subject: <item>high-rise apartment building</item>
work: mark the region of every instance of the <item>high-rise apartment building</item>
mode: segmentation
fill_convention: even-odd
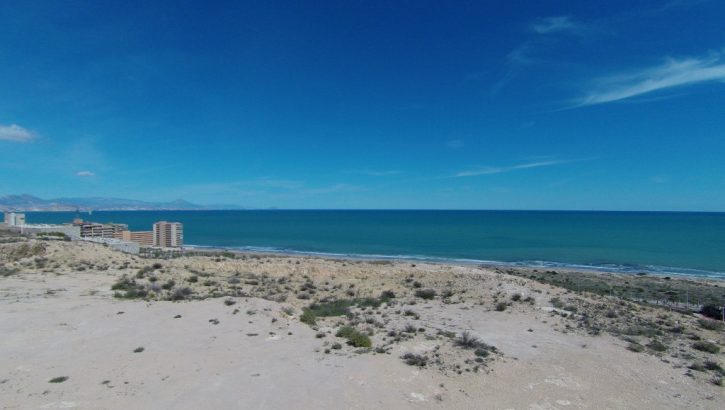
[[[4,221],[6,225],[13,226],[20,226],[26,224],[25,213],[7,212],[4,215]]]
[[[160,221],[153,224],[153,236],[154,246],[165,247],[181,247],[183,244],[183,225],[178,222],[174,222]]]
[[[154,236],[152,231],[132,231],[124,230],[115,234],[114,238],[128,242],[132,242],[136,243],[140,245],[149,247],[154,246]]]

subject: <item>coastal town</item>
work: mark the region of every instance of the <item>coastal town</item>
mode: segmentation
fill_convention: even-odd
[[[106,244],[112,249],[137,255],[145,249],[154,248],[181,248],[183,244],[183,224],[179,222],[158,221],[152,225],[152,230],[140,231],[131,231],[127,224],[113,223],[100,223],[83,220],[77,215],[72,222],[65,224],[28,224],[25,213],[15,212],[5,212],[1,228],[25,234],[49,238],[86,241]]]

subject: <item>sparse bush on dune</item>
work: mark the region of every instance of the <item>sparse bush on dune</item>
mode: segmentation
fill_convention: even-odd
[[[699,319],[698,324],[704,329],[716,331],[720,331],[724,329],[725,329],[725,325],[723,322],[715,320],[709,319]]]
[[[712,319],[718,320],[722,320],[722,309],[720,306],[712,304],[707,304],[702,307],[700,313],[703,315]]]
[[[368,348],[372,346],[371,339],[366,335],[360,332],[354,328],[350,326],[343,326],[337,331],[336,336],[341,337],[347,339],[348,344],[354,347],[359,347]]]
[[[667,346],[661,342],[655,339],[650,342],[647,346],[650,349],[657,352],[663,352],[667,350]]]
[[[300,317],[300,321],[313,327],[316,323],[317,318],[315,314],[312,310],[308,308],[304,308],[303,311],[302,315]]]
[[[644,346],[641,345],[641,344],[633,342],[631,342],[627,347],[627,349],[633,352],[638,352],[636,353],[643,352],[644,350]]]
[[[437,292],[433,289],[420,289],[415,292],[415,296],[426,300],[430,300],[434,298],[437,294]]]
[[[413,366],[425,367],[427,365],[428,359],[426,356],[416,354],[408,352],[401,356],[401,359],[407,364]]]
[[[177,288],[172,292],[170,296],[170,300],[177,301],[184,300],[193,294],[193,292],[191,288],[187,287],[183,287],[181,288]]]
[[[716,354],[720,352],[720,348],[719,346],[709,342],[703,341],[696,341],[692,346],[694,349],[709,353]]]

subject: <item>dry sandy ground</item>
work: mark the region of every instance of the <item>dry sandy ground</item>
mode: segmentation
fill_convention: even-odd
[[[522,409],[619,408],[646,409],[679,408],[723,408],[723,388],[696,381],[656,356],[626,351],[622,341],[609,336],[594,337],[557,331],[543,306],[534,315],[512,309],[502,313],[473,304],[444,304],[432,301],[415,307],[425,325],[466,329],[503,351],[503,357],[491,363],[486,373],[446,374],[434,369],[408,366],[398,358],[405,351],[426,351],[434,341],[416,339],[400,343],[388,354],[357,354],[350,352],[324,354],[313,329],[280,311],[284,304],[256,298],[235,298],[237,304],[227,307],[220,298],[186,302],[122,300],[112,298],[110,286],[118,276],[112,272],[77,272],[61,275],[30,273],[0,278],[0,403],[3,408],[183,408],[313,409],[448,408]],[[64,383],[49,383],[49,378],[69,376]]]

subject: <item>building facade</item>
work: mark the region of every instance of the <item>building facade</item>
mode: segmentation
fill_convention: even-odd
[[[153,242],[154,246],[163,247],[179,247],[183,246],[183,225],[178,222],[174,222],[160,221],[153,224]]]
[[[149,247],[154,246],[154,236],[153,231],[130,231],[126,230],[116,233],[115,238],[129,242],[133,242],[139,245]]]
[[[79,226],[81,237],[88,238],[115,238],[117,234],[128,230],[128,226],[124,224],[105,224],[81,221],[75,221],[73,225]]]
[[[10,226],[18,226],[26,224],[25,213],[7,212],[4,215],[4,223]]]

